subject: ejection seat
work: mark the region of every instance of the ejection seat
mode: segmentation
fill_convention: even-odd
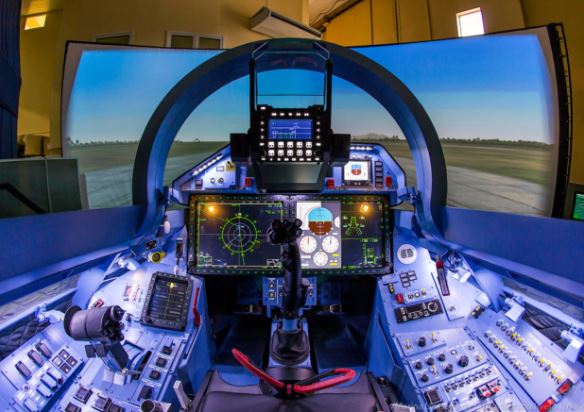
[[[240,387],[233,386],[225,382],[215,370],[208,373],[207,378],[193,402],[191,412],[337,412],[341,411],[362,412],[372,412],[389,410],[381,390],[374,378],[364,373],[353,383],[346,386],[339,386],[323,390],[311,395],[294,399],[287,399],[276,396],[272,393],[267,392],[263,384]]]

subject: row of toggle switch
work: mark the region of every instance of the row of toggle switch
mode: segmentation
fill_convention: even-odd
[[[537,367],[545,372],[550,379],[559,384],[565,380],[565,376],[559,370],[552,361],[545,358],[537,352],[536,348],[526,342],[522,336],[517,331],[515,326],[512,326],[501,320],[497,320],[496,324],[503,333],[529,356]],[[525,380],[530,380],[533,374],[514,354],[512,350],[507,347],[491,330],[487,330],[484,335],[503,356],[519,373]]]
[[[471,384],[491,375],[493,372],[492,366],[490,365],[480,369],[461,377],[457,378],[453,378],[452,380],[445,382],[443,387],[446,392],[455,391]]]

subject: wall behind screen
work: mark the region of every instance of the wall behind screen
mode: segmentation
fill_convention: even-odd
[[[449,170],[449,205],[532,214],[546,214],[554,171],[553,100],[550,93],[549,74],[538,37],[527,33],[356,49],[395,73],[417,96],[428,112],[442,140]],[[131,170],[137,142],[152,112],[164,95],[183,75],[217,52],[140,49],[94,50],[83,52],[73,85],[63,136],[70,144],[70,154],[79,158],[80,170],[86,177],[90,207],[102,207],[129,204]],[[247,79],[241,79],[213,95],[194,112],[182,128],[172,149],[165,176],[167,182],[225,143],[230,133],[248,130]],[[350,132],[356,140],[373,140],[385,144],[407,172],[410,185],[416,182],[409,150],[397,125],[372,98],[348,83],[335,79],[333,86],[333,127],[336,132]]]

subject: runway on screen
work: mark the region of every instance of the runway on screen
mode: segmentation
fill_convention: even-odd
[[[541,185],[516,178],[503,176],[460,167],[449,166],[448,171],[448,206],[469,208],[483,210],[492,210],[523,214],[543,214],[547,207],[545,196],[546,188]],[[131,205],[131,199],[132,165],[130,164],[85,173],[85,178],[90,208],[96,208]],[[165,171],[164,181],[167,185],[175,178],[213,153],[212,151],[203,151],[195,154],[173,157],[168,159]],[[400,164],[406,173],[408,186],[415,185],[415,169],[411,159],[396,157],[396,161]]]

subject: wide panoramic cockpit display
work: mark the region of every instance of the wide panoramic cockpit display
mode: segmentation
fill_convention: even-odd
[[[200,274],[231,274],[235,273],[250,274],[259,271],[280,271],[280,247],[270,243],[266,233],[274,219],[297,218],[302,221],[302,234],[298,240],[302,269],[309,271],[326,271],[333,274],[335,270],[352,271],[358,270],[363,274],[389,267],[390,243],[389,231],[391,231],[389,204],[386,197],[364,195],[348,196],[247,196],[193,195],[190,200],[189,261],[192,272]]]

